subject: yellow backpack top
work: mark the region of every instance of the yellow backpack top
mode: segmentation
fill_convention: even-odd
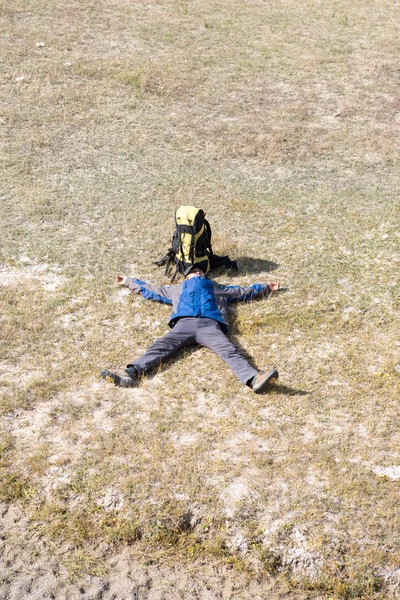
[[[165,273],[169,276],[171,264],[176,264],[175,272],[172,277],[172,283],[178,273],[183,273],[190,266],[196,264],[206,274],[213,268],[223,267],[230,268],[236,273],[238,270],[236,262],[230,260],[228,256],[222,257],[214,255],[211,243],[211,228],[209,223],[205,217],[204,211],[194,206],[181,206],[176,210],[175,217],[176,228],[171,241],[171,246],[165,256],[154,264],[161,266],[166,265]]]

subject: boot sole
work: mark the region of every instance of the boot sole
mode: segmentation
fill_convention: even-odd
[[[256,388],[253,388],[254,393],[259,393],[263,391],[270,385],[276,382],[279,376],[278,370],[274,369],[268,375],[264,381],[259,384]]]

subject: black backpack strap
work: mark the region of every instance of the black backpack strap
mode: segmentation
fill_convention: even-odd
[[[174,252],[175,256],[177,254],[180,249],[180,235],[178,229],[176,229],[172,237],[171,242],[171,248],[168,250]]]
[[[171,283],[175,283],[174,282],[179,272],[181,272],[179,266],[179,261],[176,265],[176,267],[171,279]]]
[[[212,245],[211,241],[212,237],[212,232],[211,227],[207,219],[204,218],[204,220],[205,234],[208,239],[208,248],[210,255],[213,255]]]
[[[174,262],[176,255],[179,250],[179,235],[177,231],[175,231],[171,239],[171,246],[168,250],[165,256],[158,261],[157,260],[154,264],[158,266],[162,266],[166,265],[166,274],[168,273],[169,263]]]
[[[153,263],[158,266],[163,266],[171,262],[174,262],[176,254],[175,250],[171,247],[163,258]]]
[[[193,229],[191,240],[191,242],[189,254],[188,260],[189,258],[189,262],[194,263],[194,254],[195,240],[195,236],[194,231]]]

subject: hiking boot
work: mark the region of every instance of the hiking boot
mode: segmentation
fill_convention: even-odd
[[[121,368],[118,368],[113,370],[105,369],[101,369],[100,376],[104,379],[111,382],[112,381],[115,385],[123,387],[132,387],[136,385],[138,381],[138,377],[137,373],[131,368],[129,370]]]
[[[253,378],[251,385],[253,392],[259,393],[265,390],[270,384],[275,382],[278,379],[279,375],[278,371],[275,369],[269,372],[261,372]]]

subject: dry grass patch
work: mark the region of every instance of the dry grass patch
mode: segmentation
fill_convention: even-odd
[[[0,575],[0,593],[10,598],[58,597],[219,598],[395,598],[399,591],[398,490],[399,307],[398,98],[398,19],[392,2],[379,0],[323,5],[312,0],[244,4],[170,1],[138,3],[117,0],[63,5],[57,0],[2,2],[0,23],[4,36],[2,139],[0,284],[2,337],[0,371],[1,448],[1,551],[5,559]],[[274,297],[232,308],[232,337],[258,366],[278,365],[280,382],[268,395],[256,396],[236,381],[226,366],[204,349],[190,349],[130,390],[120,390],[98,380],[99,368],[127,363],[165,332],[168,307],[146,302],[112,286],[115,273],[126,272],[159,284],[166,281],[153,262],[163,254],[171,239],[173,210],[181,203],[197,203],[206,210],[214,228],[214,250],[239,259],[240,276],[216,274],[216,280],[234,285],[279,278],[286,289]]]

